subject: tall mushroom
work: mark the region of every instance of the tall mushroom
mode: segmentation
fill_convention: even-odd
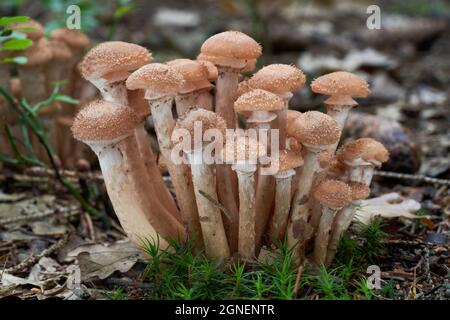
[[[205,89],[200,91],[198,96],[197,103],[199,105],[203,108],[212,111],[214,110],[214,107],[213,96],[211,92],[211,89],[207,88]],[[208,73],[208,79],[210,82],[214,82],[217,80],[218,76],[218,71],[216,66],[211,62],[207,60],[201,60],[197,59],[197,61],[201,64],[207,69]]]
[[[276,182],[275,199],[275,206],[274,213],[271,219],[269,229],[269,235],[271,239],[282,240],[287,224],[291,203],[291,194],[292,178],[296,173],[295,169],[301,167],[303,164],[303,156],[297,152],[284,150],[279,153],[279,164],[278,171],[275,175]]]
[[[357,210],[360,205],[362,200],[367,198],[370,193],[369,187],[364,184],[360,183],[351,182],[347,184],[351,190],[351,203],[337,213],[334,221],[333,228],[331,232],[329,243],[327,249],[327,254],[325,262],[325,265],[329,266],[332,262],[336,253],[339,242],[343,234],[349,227]]]
[[[311,84],[311,88],[313,92],[331,96],[324,101],[327,108],[327,114],[329,115],[337,121],[341,129],[343,129],[350,109],[358,105],[358,103],[352,98],[363,98],[368,96],[370,92],[367,81],[351,73],[343,71],[339,71],[324,75],[314,80]],[[328,150],[332,155],[336,150],[338,142]]]
[[[162,179],[157,167],[156,161],[152,155],[149,138],[145,131],[144,126],[146,117],[149,113],[148,106],[143,110],[141,102],[145,101],[142,96],[140,101],[135,98],[132,104],[129,103],[128,94],[125,82],[131,71],[151,62],[151,54],[146,48],[130,43],[118,41],[102,42],[90,50],[85,56],[80,66],[82,76],[98,88],[104,100],[116,103],[117,104],[130,106],[140,116],[141,124],[136,128],[135,135],[143,161],[148,169],[148,178],[152,181],[158,182],[153,189],[158,198],[169,210],[175,217],[179,217],[177,208],[172,198],[164,186]]]
[[[344,207],[351,203],[352,200],[350,187],[346,183],[336,180],[326,180],[317,186],[314,192],[314,198],[322,204],[322,213],[318,229],[316,234],[314,250],[314,262],[318,265],[326,264],[325,263],[330,234],[334,218],[337,212]]]
[[[208,79],[209,74],[207,68],[197,61],[186,59],[175,59],[167,62],[167,64],[178,71],[184,78],[184,82],[177,95],[175,98],[177,114],[180,116],[184,115],[191,107],[198,105],[203,108],[203,105],[198,104],[199,96],[207,90],[211,90],[213,86]]]
[[[243,33],[236,31],[227,31],[212,36],[203,43],[201,49],[202,59],[208,60],[216,65],[219,75],[216,82],[215,107],[216,113],[225,119],[228,128],[235,128],[236,124],[235,114],[233,108],[240,73],[247,65],[248,60],[258,59],[262,52],[261,46],[255,40]],[[235,173],[231,170],[230,166],[224,165],[216,165],[216,172],[219,200],[227,210],[230,217],[225,226],[229,235],[230,247],[233,252],[237,247],[238,219],[238,200],[237,181]]]
[[[135,128],[140,124],[140,120],[134,112],[129,108],[101,100],[97,100],[84,107],[75,118],[72,129],[75,138],[88,144],[97,155],[110,199],[123,228],[132,241],[137,245],[142,245],[145,239],[151,239],[156,242],[158,233],[165,239],[183,239],[184,230],[181,224],[152,197],[148,195],[151,186],[149,181],[146,177],[146,170],[141,160],[133,133]],[[164,239],[162,245],[166,245]]]
[[[297,190],[293,197],[287,233],[288,243],[291,247],[299,245],[298,252],[302,259],[305,242],[310,238],[312,232],[312,228],[309,222],[310,216],[309,203],[310,205],[310,191],[312,186],[314,174],[316,172],[318,165],[317,157],[320,152],[325,150],[331,145],[340,139],[340,128],[335,120],[323,113],[315,111],[310,111],[301,114],[294,122],[291,126],[289,134],[297,139],[306,149],[306,153],[304,156],[304,165],[299,176]]]
[[[56,40],[49,40],[49,46],[52,52],[52,58],[47,67],[47,73],[48,91],[51,92],[51,88],[54,82],[58,82],[64,80],[67,76],[67,72],[66,65],[73,60],[73,55],[69,47],[64,42]]]
[[[223,152],[223,158],[226,163],[231,163],[233,170],[237,171],[239,190],[239,229],[238,252],[241,257],[246,259],[250,259],[254,258],[256,251],[256,223],[255,182],[255,173],[257,169],[258,158],[265,156],[266,152],[264,146],[257,141],[247,136],[236,136],[232,141],[227,140]]]
[[[182,129],[187,130],[190,140],[188,146],[183,150],[187,157],[190,164],[192,177],[199,217],[206,253],[208,257],[216,259],[221,258],[226,258],[230,256],[230,251],[224,227],[220,210],[211,200],[218,202],[218,199],[213,164],[209,164],[203,156],[203,136],[209,130],[215,130],[223,137],[225,133],[226,125],[225,121],[214,112],[201,109],[192,109],[179,118],[174,129]],[[195,141],[196,124],[201,130],[202,141]]]
[[[347,178],[349,181],[363,183],[369,186],[373,176],[374,169],[380,166],[389,159],[389,151],[379,142],[370,138],[361,138],[345,144],[338,152],[337,157],[339,161],[346,165],[347,169]]]
[[[161,153],[165,160],[175,191],[182,217],[183,222],[187,224],[191,238],[197,241],[201,239],[201,232],[194,192],[193,186],[191,181],[188,166],[183,164],[177,165],[171,159],[172,145],[171,136],[175,123],[172,112],[172,103],[175,96],[183,84],[183,78],[181,74],[171,67],[167,65],[158,63],[152,63],[142,67],[131,74],[126,81],[126,85],[129,90],[135,90],[140,89],[145,90],[145,98],[149,104],[156,133]]]

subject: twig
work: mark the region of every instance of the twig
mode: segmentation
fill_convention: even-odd
[[[423,175],[418,175],[399,173],[395,172],[381,171],[376,171],[375,170],[374,175],[378,176],[385,177],[400,179],[412,180],[426,182],[426,183],[442,185],[450,186],[450,180],[444,179],[439,179],[430,177]]]
[[[26,269],[27,269],[36,263],[43,257],[47,256],[51,254],[62,247],[68,240],[69,238],[69,234],[67,233],[66,235],[57,242],[41,252],[41,253],[37,255],[33,255],[23,261],[17,265],[6,269],[5,268],[4,272],[11,273],[17,273]]]

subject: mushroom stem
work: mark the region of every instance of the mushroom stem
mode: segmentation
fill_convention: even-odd
[[[363,165],[356,166],[352,166],[347,169],[347,177],[349,181],[366,184],[364,185],[369,186],[370,186],[373,176],[375,166],[371,164],[361,164]]]
[[[127,90],[124,81],[110,82],[104,79],[100,78],[90,79],[90,81],[93,85],[97,87],[101,94],[104,100],[107,101],[113,102],[120,105],[128,105]]]
[[[327,114],[335,120],[338,124],[341,129],[341,133],[344,128],[349,112],[353,107],[354,106],[336,106],[331,105],[327,106]],[[331,154],[335,154],[339,141],[337,141],[337,142],[330,146],[327,151]]]
[[[337,251],[337,247],[341,238],[343,234],[349,227],[352,221],[357,208],[360,205],[361,201],[353,201],[350,205],[344,208],[337,213],[334,220],[333,229],[330,237],[326,256],[325,265],[328,266],[331,264],[334,258]]]
[[[287,171],[281,172],[275,176],[276,181],[275,198],[275,207],[269,229],[269,235],[271,239],[282,240],[286,227],[289,215],[290,206],[291,198],[291,190],[292,178],[296,171],[291,169]]]
[[[283,109],[275,112],[277,116],[274,122],[275,128],[279,130],[279,149],[283,151],[286,147],[286,140],[287,120],[287,107]]]
[[[228,128],[235,128],[235,114],[233,108],[233,104],[236,97],[236,93],[238,85],[239,71],[234,69],[228,68],[218,67],[219,75],[216,84],[216,113],[220,116],[225,119]]]
[[[255,257],[256,241],[256,234],[255,230],[256,224],[256,214],[255,191],[255,179],[256,165],[238,165],[234,165],[234,169],[237,173],[239,189],[239,232],[238,251],[240,256],[244,258],[251,259]]]
[[[311,235],[311,232],[305,232],[306,228],[310,231],[312,228],[309,223],[309,218],[310,214],[309,209],[310,200],[309,198],[315,172],[318,166],[317,159],[318,155],[321,150],[307,147],[307,153],[304,159],[304,164],[299,177],[296,193],[294,195],[291,208],[290,219],[287,232],[289,246],[292,247],[298,244],[301,252],[306,241],[308,241]]]
[[[193,93],[183,94],[178,94],[175,98],[177,115],[180,117],[181,116],[182,116],[189,111],[188,110],[194,106],[196,106],[198,95],[198,93],[194,92]]]
[[[28,103],[32,106],[39,102],[43,101],[47,96],[45,73],[42,65],[31,67],[32,66],[24,67],[18,69],[20,81],[21,83],[22,97],[26,99]]]
[[[194,151],[191,153],[187,153],[191,167],[192,178],[200,223],[207,256],[214,259],[226,258],[230,256],[230,251],[222,219],[221,213],[217,205],[205,196],[211,197],[213,201],[218,201],[215,178],[213,168],[213,166],[206,164],[201,158],[203,153]]]
[[[210,89],[206,89],[200,91],[197,98],[196,105],[199,105],[200,107],[210,111],[213,111],[213,97],[211,93],[210,94]]]
[[[314,250],[314,260],[317,265],[325,264],[325,260],[327,255],[327,251],[330,235],[331,230],[333,223],[334,218],[338,210],[330,208],[324,206],[322,209],[322,213],[318,229],[316,234]]]
[[[175,191],[183,222],[187,224],[190,236],[195,240],[201,239],[201,232],[194,192],[191,180],[189,177],[189,168],[185,165],[175,165],[171,160],[171,155],[172,143],[170,138],[175,124],[171,110],[173,97],[165,97],[154,101],[150,101],[150,106],[154,125],[161,152],[166,161],[167,166]]]
[[[9,124],[11,110],[9,109],[7,99],[2,95],[0,95],[0,144],[2,147],[2,153],[8,155],[12,155],[12,151],[9,146],[10,145],[6,137],[6,125]],[[0,85],[4,88],[8,88],[10,79],[10,66],[9,62],[4,64],[0,64]],[[2,163],[0,163],[0,170],[2,167]]]
[[[87,142],[98,156],[108,193],[117,215],[125,231],[136,245],[143,245],[145,240],[149,238],[156,242],[159,233],[165,240],[183,238],[184,231],[181,224],[171,215],[152,197],[148,196],[149,183],[146,178],[145,169],[141,161],[136,142],[133,136],[131,135],[120,140],[104,142]],[[163,240],[161,244],[164,248],[168,244]]]

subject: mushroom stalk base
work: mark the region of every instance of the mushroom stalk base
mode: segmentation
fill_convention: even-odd
[[[323,207],[322,214],[317,232],[315,240],[314,253],[314,260],[317,265],[325,264],[325,261],[327,253],[328,244],[330,236],[330,232],[332,227],[334,218],[337,211],[336,209],[326,208],[328,207]]]
[[[276,178],[275,203],[275,207],[269,230],[269,235],[271,239],[276,240],[282,240],[287,223],[289,215],[291,195],[291,190],[292,176],[288,177],[282,178]]]
[[[328,109],[327,114],[333,118],[338,124],[341,129],[341,133],[342,133],[350,110],[353,106],[339,106],[339,108],[334,107],[332,106],[328,106]],[[331,155],[335,154],[336,151],[339,143],[339,141],[336,142],[336,143],[330,146],[327,150]]]
[[[255,232],[256,213],[255,196],[255,171],[248,171],[236,170],[238,179],[240,203],[239,212],[239,231],[238,252],[241,257],[250,259],[254,258],[256,245]]]
[[[211,197],[213,201],[217,201],[216,182],[212,166],[201,162],[192,161],[195,155],[188,154],[188,156],[191,163],[191,168],[192,178],[198,210],[198,214],[200,218],[201,229],[205,246],[205,250],[208,257],[216,259],[226,258],[230,256],[230,252],[222,219],[221,213],[217,205],[206,197]]]

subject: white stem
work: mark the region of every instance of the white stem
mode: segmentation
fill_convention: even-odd
[[[290,206],[291,198],[291,191],[292,175],[282,177],[276,177],[275,205],[274,213],[270,224],[269,231],[269,235],[271,239],[282,240],[285,232],[289,215]]]
[[[218,201],[216,189],[216,183],[214,173],[213,166],[205,164],[201,159],[193,159],[199,154],[193,153],[188,155],[191,166],[192,179],[194,187],[195,195],[204,243],[207,256],[214,259],[226,258],[230,256],[230,250],[228,244],[220,210],[211,200]],[[211,197],[211,199],[206,198]]]
[[[256,220],[255,185],[255,179],[256,165],[253,170],[241,170],[237,167],[236,170],[238,179],[239,191],[239,232],[238,251],[240,256],[249,259],[255,258],[256,240],[255,238],[256,234],[255,226]]]
[[[112,102],[124,106],[128,105],[128,98],[126,86],[123,81],[111,82],[101,78],[99,79],[88,79],[92,84],[97,87],[105,101]]]
[[[279,130],[279,140],[280,150],[284,150],[286,147],[286,133],[287,127],[286,129],[287,123],[287,109],[288,111],[287,105],[287,101],[286,103],[286,107],[281,110],[275,111],[276,116],[277,116],[274,122],[275,126],[275,128]]]
[[[330,236],[330,233],[335,215],[337,211],[336,209],[332,209],[327,207],[323,207],[322,214],[319,225],[315,240],[314,253],[314,260],[317,265],[325,264],[325,261],[327,253],[328,244]]]
[[[333,118],[338,124],[341,129],[341,134],[345,126],[345,123],[347,119],[349,112],[352,107],[353,106],[342,106],[336,107],[330,106],[326,109],[328,109],[327,114]],[[339,143],[339,141],[336,142],[336,143],[332,145],[327,149],[328,153],[333,154],[331,155],[335,154],[335,152]]]
[[[360,166],[351,166],[347,171],[348,176],[348,180],[353,182],[366,184],[364,185],[369,186],[370,186],[373,176],[374,170],[374,166],[372,165],[362,165]]]

